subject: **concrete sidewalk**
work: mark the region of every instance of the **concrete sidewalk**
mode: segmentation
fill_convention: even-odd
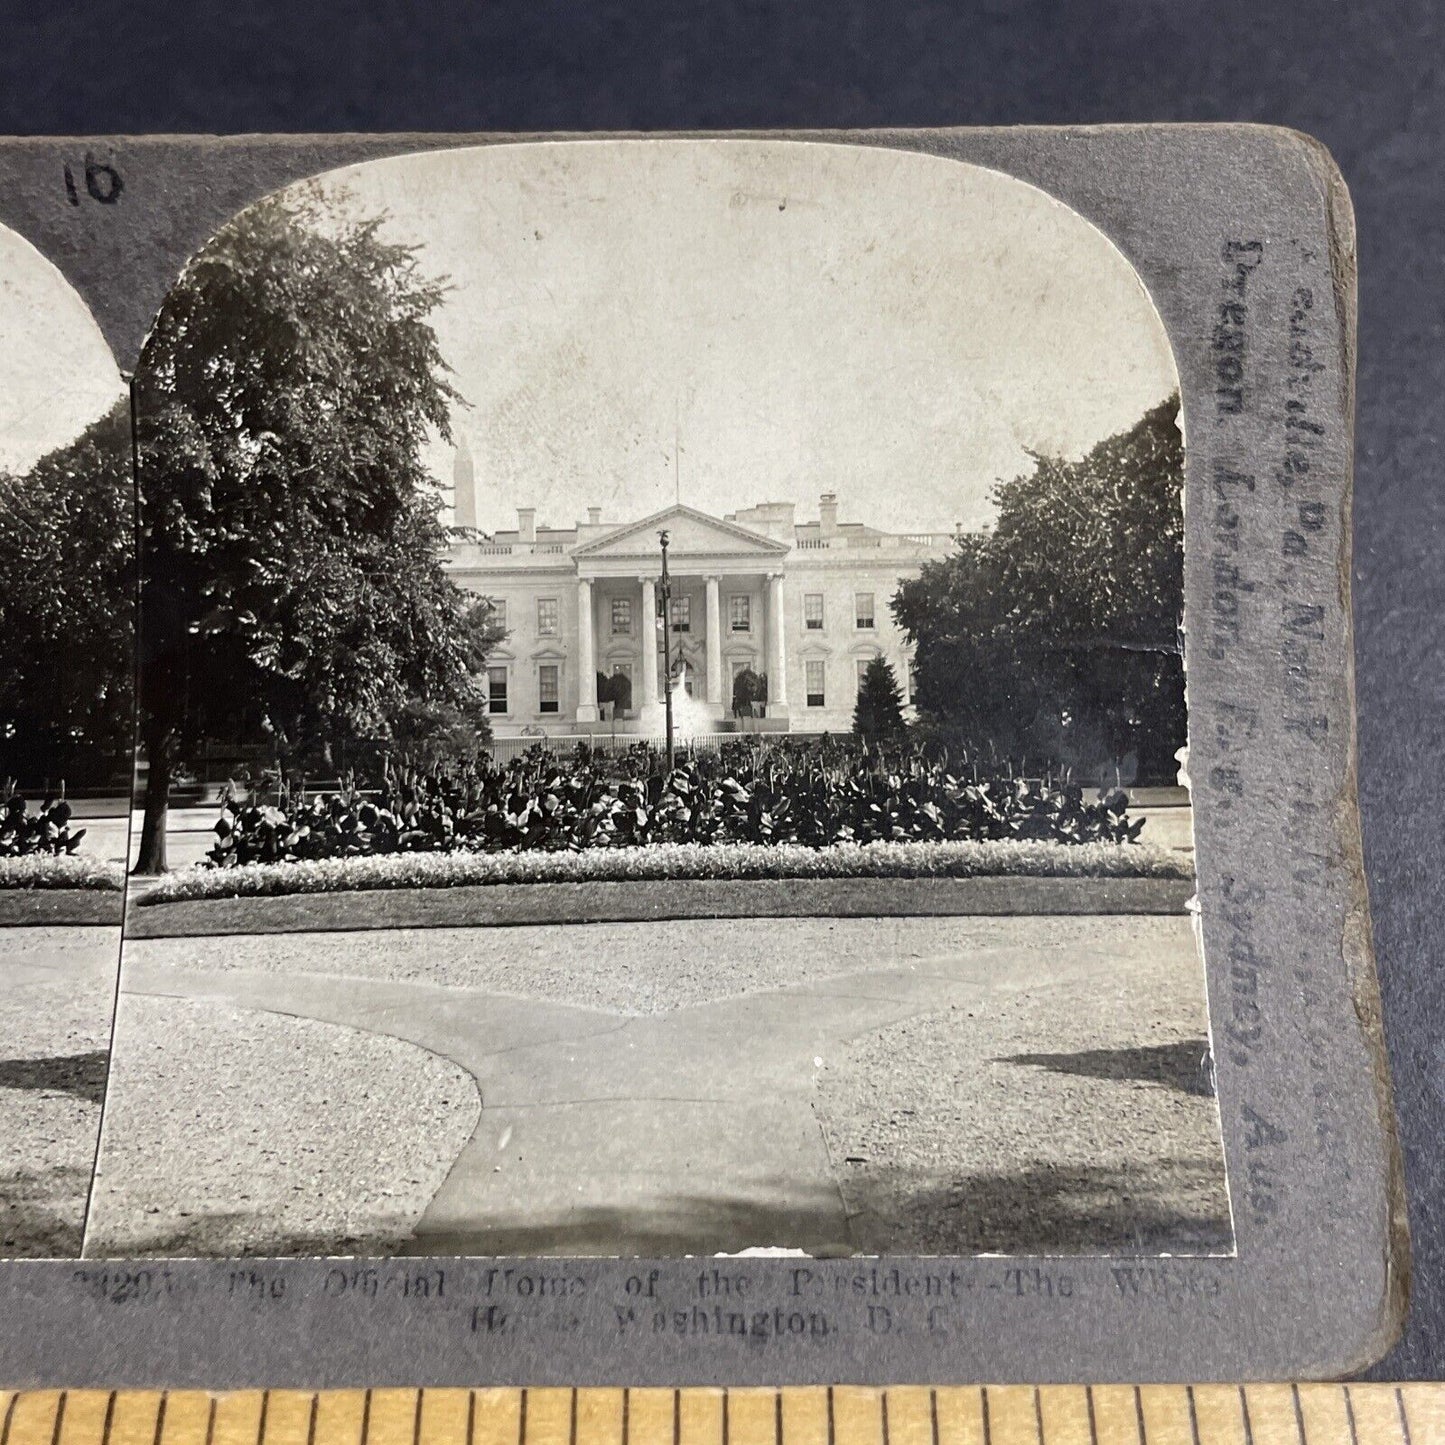
[[[0,935],[0,1257],[75,1257],[79,1251],[99,1127],[120,948],[120,928],[108,926],[7,927]]]

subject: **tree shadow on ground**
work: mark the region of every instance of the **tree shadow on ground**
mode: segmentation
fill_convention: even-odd
[[[74,1259],[79,1256],[82,1244],[84,1207],[90,1181],[87,1169],[53,1169],[40,1171],[16,1171],[0,1175],[0,1258]]]
[[[107,1051],[102,1050],[70,1055],[0,1060],[0,1088],[65,1093],[99,1106],[104,1102],[109,1056]]]
[[[516,1255],[666,1257],[774,1247],[818,1257],[884,1254],[1200,1254],[1228,1252],[1233,1244],[1222,1166],[1176,1162],[1140,1168],[1029,1168],[957,1178],[887,1176],[850,1182],[850,1239],[827,1243],[837,1233],[838,1197],[819,1194],[813,1214],[798,1204],[712,1194],[665,1194],[638,1208],[580,1207],[558,1214],[479,1210],[475,1223],[413,1235],[402,1221],[376,1221],[376,1227],[353,1234],[278,1235],[254,1217],[231,1214],[156,1222],[152,1233],[137,1229],[126,1238],[98,1242],[101,1252],[140,1256],[487,1256]]]
[[[1156,1084],[1198,1097],[1213,1097],[1215,1091],[1212,1058],[1208,1040],[1190,1039],[1170,1043],[1118,1049],[1098,1049],[1067,1053],[1029,1053],[1002,1057],[995,1062],[1037,1066],[1059,1073],[1119,1081],[1134,1080]]]
[[[848,1184],[845,1191],[857,1212],[851,1223],[860,1252],[939,1254],[1070,1254],[1147,1253],[1194,1254],[1229,1252],[1234,1244],[1222,1159],[1217,1165],[1193,1161],[1161,1162],[1142,1167],[1032,1165],[1014,1170],[978,1173],[944,1182],[917,1180],[904,1184],[883,1174]]]
[[[377,1219],[371,1228],[353,1232],[282,1233],[267,1227],[261,1216],[229,1212],[184,1216],[161,1214],[156,1223],[139,1219],[127,1220],[122,1228],[111,1228],[103,1221],[93,1223],[86,1257],[135,1259],[238,1258],[386,1258],[402,1255],[409,1237],[410,1221]]]
[[[354,1232],[288,1234],[275,1230],[263,1217],[231,1211],[181,1217],[172,1209],[154,1218],[125,1220],[93,1230],[96,1251],[129,1257],[462,1256],[540,1255],[665,1257],[767,1246],[798,1248],[821,1254],[848,1254],[849,1248],[839,1229],[840,1210],[837,1190],[830,1186],[805,1199],[730,1198],[724,1195],[661,1195],[639,1208],[582,1206],[559,1213],[518,1204],[489,1211],[479,1205],[475,1222],[417,1232],[415,1218],[376,1217]]]

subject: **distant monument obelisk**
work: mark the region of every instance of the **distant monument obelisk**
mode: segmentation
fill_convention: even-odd
[[[453,526],[465,528],[475,528],[477,524],[477,506],[474,464],[465,440],[459,436],[455,446],[453,471],[454,493]]]

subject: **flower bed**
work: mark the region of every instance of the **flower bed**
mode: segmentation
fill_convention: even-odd
[[[1145,824],[1127,817],[1128,797],[1118,787],[1086,798],[1084,788],[1066,780],[987,776],[905,744],[869,752],[849,740],[825,740],[802,743],[729,743],[716,751],[681,757],[670,772],[654,749],[642,746],[617,759],[598,758],[582,747],[572,758],[559,757],[539,746],[502,764],[486,757],[461,767],[388,771],[377,790],[351,786],[308,796],[304,788],[278,788],[272,797],[227,797],[216,826],[218,841],[207,861],[217,867],[433,852],[548,853],[622,849],[669,844],[831,847],[882,842],[1035,841],[1071,846],[1134,843]]]
[[[0,857],[0,890],[27,889],[63,889],[109,891],[122,891],[125,884],[125,873],[121,864],[75,855],[28,854],[22,857]]]
[[[13,782],[6,781],[0,799],[0,861],[39,856],[58,858],[75,855],[87,829],[71,830],[72,808],[64,796],[48,795],[33,813],[26,798],[15,790]]]
[[[198,899],[395,889],[464,887],[487,884],[858,878],[1074,877],[1190,879],[1194,870],[1187,856],[1140,844],[1066,844],[1032,841],[964,841],[960,842],[839,844],[823,848],[795,845],[669,843],[577,852],[417,853],[236,866],[224,869],[191,868],[164,877],[137,900],[146,905]]]

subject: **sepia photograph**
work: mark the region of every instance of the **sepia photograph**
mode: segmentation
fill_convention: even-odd
[[[98,854],[69,847],[57,804],[84,780],[98,799],[130,772],[128,606],[113,601],[86,647],[118,674],[47,720],[5,712],[16,760],[10,834],[58,829],[36,869],[129,866],[112,1055],[83,1252],[86,1256],[1230,1254],[1233,1237],[1194,900],[1183,605],[1184,418],[1171,344],[1146,287],[1109,236],[1033,184],[968,163],[866,145],[754,139],[637,139],[488,145],[373,160],[294,185],[245,208],[190,259],[156,315],[125,407],[14,461],[16,495],[77,476],[134,464],[137,553],[113,539],[117,577],[139,556],[134,793]],[[60,557],[26,587],[100,586],[98,569]]]
[[[15,233],[0,227],[0,1258],[76,1257],[80,1252],[103,1101],[121,936],[134,727],[134,523],[129,408],[121,376],[88,308],[51,262]]]

